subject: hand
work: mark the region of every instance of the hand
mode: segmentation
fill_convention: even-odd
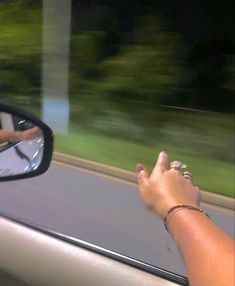
[[[29,129],[28,129],[24,131],[17,131],[16,134],[16,138],[19,140],[29,140],[34,139],[41,136],[42,135],[40,129],[38,127],[34,127]]]
[[[37,127],[34,127],[24,131],[15,131],[1,130],[0,128],[0,143],[4,143],[5,144],[9,142],[18,142],[24,140],[29,140],[34,139],[38,137],[42,136],[42,134],[41,129]]]
[[[195,207],[199,207],[200,199],[200,190],[192,185],[192,183],[190,179],[184,177],[178,170],[174,169],[168,169],[169,162],[168,161],[168,156],[165,152],[161,152],[158,157],[157,162],[152,172],[151,176],[149,176],[143,165],[139,164],[136,166],[139,186],[139,192],[142,199],[145,205],[153,211],[156,212],[162,219],[166,215],[168,210],[175,205],[184,204],[190,205]]]

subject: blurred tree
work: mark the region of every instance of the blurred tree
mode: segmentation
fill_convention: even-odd
[[[87,32],[74,37],[72,46],[74,74],[79,78],[72,86],[80,85],[80,95],[78,95],[80,105],[83,105],[85,116],[91,125],[93,120],[98,120],[102,117],[102,124],[104,130],[114,133],[114,126],[119,129],[120,123],[115,124],[115,120],[124,122],[124,118],[134,127],[132,129],[136,137],[136,126],[145,127],[145,134],[151,134],[159,129],[160,125],[156,126],[155,122],[159,120],[159,116],[164,116],[157,111],[160,103],[165,103],[167,97],[174,93],[176,87],[183,86],[185,75],[185,71],[184,60],[186,51],[183,50],[180,36],[171,32],[165,27],[160,18],[153,15],[145,15],[139,22],[134,31],[133,41],[133,45],[122,45],[119,53],[101,61],[97,53],[102,45],[103,34]],[[125,137],[134,137],[129,128],[129,136],[127,132]],[[100,129],[102,125],[98,123]],[[74,77],[72,81],[76,81]]]
[[[186,86],[187,90],[183,91],[183,102],[177,101],[179,96],[174,96],[170,104],[175,105],[181,105],[187,107],[226,112],[232,112],[235,104],[235,98],[231,91],[226,88],[226,83],[229,79],[227,65],[227,60],[228,56],[234,54],[235,50],[235,22],[234,18],[235,8],[235,2],[228,0],[221,1],[209,0],[195,0],[189,1],[183,0],[175,1],[171,0],[169,1],[161,1],[167,16],[168,21],[171,23],[173,30],[181,34],[191,44],[191,52],[187,58],[187,65],[191,70],[193,75],[189,80]]]
[[[40,88],[40,78],[41,44],[41,9],[40,2],[15,0],[13,1],[5,1],[0,4],[0,80],[1,98],[7,98],[11,103],[16,102],[28,103],[29,104],[33,102],[37,104],[39,100],[31,95],[37,96]]]
[[[77,77],[89,80],[95,78],[99,69],[98,64],[100,63],[99,56],[99,46],[102,39],[102,32],[97,32],[84,32],[73,36],[71,40],[71,59],[72,57],[71,66],[71,71],[77,74]],[[72,82],[75,84],[76,86],[76,82]]]
[[[152,0],[111,1],[107,0],[73,0],[73,9],[71,49],[71,66],[70,83],[71,97],[80,99],[89,93],[89,102],[100,102],[100,108],[107,104],[122,108],[122,112],[128,109],[126,101],[147,103],[146,112],[150,113],[149,106],[160,103],[164,104],[231,112],[234,104],[234,91],[231,87],[231,78],[232,64],[227,60],[233,57],[235,44],[235,23],[234,19],[235,3],[228,0],[223,1],[183,0],[176,1]],[[34,93],[40,89],[41,49],[42,44],[41,37],[42,24],[41,1],[29,0],[0,1],[0,71],[1,75],[0,84],[1,89],[4,94],[19,95]],[[91,112],[99,111],[98,107]]]
[[[104,94],[108,94],[112,96],[112,100],[122,105],[122,98],[124,101],[123,107],[126,107],[125,101],[127,100],[144,102],[156,105],[162,103],[167,96],[172,93],[175,87],[183,84],[184,72],[184,61],[185,53],[183,49],[180,36],[169,31],[164,26],[159,18],[154,15],[148,15],[143,17],[135,30],[135,44],[123,47],[118,55],[106,61],[104,65],[106,72],[104,80],[100,82],[98,90],[102,87]]]

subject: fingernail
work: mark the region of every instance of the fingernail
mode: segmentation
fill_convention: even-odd
[[[144,166],[142,164],[138,164],[136,167],[136,171],[138,175],[140,175],[144,174]]]

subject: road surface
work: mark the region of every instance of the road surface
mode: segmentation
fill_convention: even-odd
[[[146,210],[141,203],[136,186],[104,176],[54,162],[47,173],[35,178],[12,182],[0,183],[0,211],[38,225],[75,237],[128,256],[182,275],[186,275],[182,261],[169,235],[165,230],[160,219]],[[234,236],[234,212],[230,210],[204,205],[211,217],[230,235]]]

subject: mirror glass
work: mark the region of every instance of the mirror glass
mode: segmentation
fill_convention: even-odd
[[[4,112],[0,112],[0,177],[19,175],[34,171],[39,167],[42,161],[43,154],[44,148],[44,139],[42,130],[37,126],[33,123],[26,119],[22,117],[17,116],[14,114]]]

